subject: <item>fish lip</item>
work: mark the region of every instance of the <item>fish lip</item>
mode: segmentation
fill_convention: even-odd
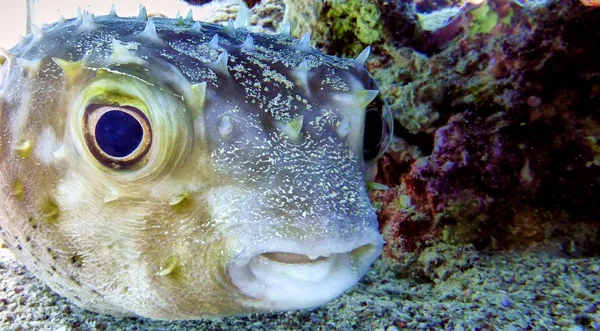
[[[380,234],[376,231],[358,239],[342,242],[336,241],[327,243],[324,247],[313,242],[275,241],[261,247],[257,247],[242,254],[232,261],[228,269],[229,276],[233,285],[247,298],[246,305],[263,310],[274,311],[315,308],[336,298],[359,281],[379,255],[384,242]]]

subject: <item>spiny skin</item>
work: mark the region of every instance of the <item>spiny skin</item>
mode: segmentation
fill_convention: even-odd
[[[4,240],[29,269],[56,291],[88,310],[123,316],[137,315],[158,319],[192,319],[208,316],[314,307],[331,300],[358,281],[379,253],[382,242],[364,184],[368,168],[361,157],[366,104],[374,97],[370,77],[359,62],[326,56],[286,36],[267,36],[210,24],[199,25],[182,19],[98,17],[85,14],[76,19],[56,24],[28,37],[8,54],[0,72],[0,223]],[[91,105],[137,108],[147,118],[152,131],[148,151],[141,159],[126,165],[97,159],[86,137],[93,131],[85,120]]]

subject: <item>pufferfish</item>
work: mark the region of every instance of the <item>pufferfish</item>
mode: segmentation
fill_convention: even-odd
[[[166,320],[196,319],[204,317],[312,308],[329,302],[357,283],[380,253],[383,242],[366,188],[374,163],[390,142],[391,117],[364,65],[369,49],[353,60],[324,55],[310,46],[308,35],[297,41],[289,36],[289,28],[276,35],[256,34],[230,22],[225,26],[196,22],[191,18],[148,17],[143,7],[138,17],[118,17],[113,9],[109,15],[97,16],[81,11],[76,18],[61,21],[34,31],[10,51],[3,51],[0,81],[0,224],[3,239],[29,270],[58,293],[84,309],[117,316],[136,316]]]

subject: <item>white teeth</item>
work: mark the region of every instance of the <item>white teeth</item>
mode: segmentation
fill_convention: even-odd
[[[310,254],[306,256],[311,260],[316,260],[322,257],[325,258],[329,258],[331,255],[331,253],[323,255],[312,255]]]

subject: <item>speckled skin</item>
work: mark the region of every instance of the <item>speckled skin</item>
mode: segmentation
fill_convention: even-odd
[[[382,242],[364,184],[369,172],[362,156],[365,109],[376,93],[363,61],[328,57],[308,47],[307,39],[296,41],[285,35],[272,36],[253,34],[241,29],[167,18],[120,18],[114,15],[92,17],[87,13],[36,32],[6,54],[0,73],[0,223],[4,240],[29,269],[55,290],[84,308],[103,313],[126,316],[136,315],[159,319],[192,319],[208,316],[315,307],[336,297],[359,280],[379,253]],[[152,140],[147,154],[139,161],[126,166],[101,162],[91,153],[83,136],[91,130],[83,119],[87,104],[138,107],[150,121]]]

